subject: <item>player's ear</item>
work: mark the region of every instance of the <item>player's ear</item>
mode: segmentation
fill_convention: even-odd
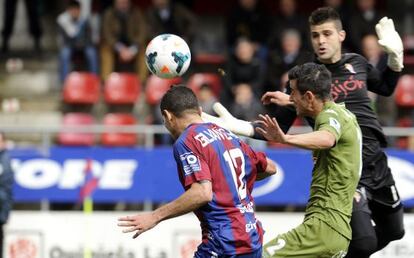
[[[198,113],[201,117],[201,115],[203,111],[201,106],[200,105],[198,109]]]
[[[173,117],[173,114],[167,110],[165,108],[163,111],[162,109],[162,114],[164,118],[165,119],[169,121],[171,121]]]
[[[340,30],[339,33],[340,42],[343,42],[344,41],[346,37],[346,33],[345,30]]]
[[[315,96],[311,91],[306,91],[304,95],[304,96],[308,103],[310,103],[314,100]]]

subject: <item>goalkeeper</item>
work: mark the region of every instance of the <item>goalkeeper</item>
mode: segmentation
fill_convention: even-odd
[[[375,68],[367,62],[365,58],[355,53],[341,54],[341,46],[346,36],[338,14],[333,8],[323,7],[314,11],[309,18],[312,46],[316,56],[314,62],[325,65],[332,74],[332,85],[331,92],[333,100],[338,103],[344,102],[348,110],[355,114],[363,135],[363,163],[362,174],[354,197],[351,221],[352,237],[346,257],[365,258],[383,248],[390,242],[402,238],[404,234],[403,215],[403,207],[383,149],[387,145],[385,136],[370,103],[368,96],[368,90],[383,96],[392,96],[403,67],[403,45],[400,37],[394,28],[393,21],[385,17],[376,25],[376,29],[380,44],[388,55],[388,62],[386,67]],[[287,94],[280,92],[266,92],[261,99],[264,104],[277,104],[275,115],[281,129],[285,132],[290,128],[297,116],[295,109]],[[214,122],[238,134],[256,138],[263,138],[254,130],[258,125],[235,119],[220,104],[216,104],[215,110],[221,117],[214,117],[204,114],[204,119]],[[314,125],[313,119],[308,119],[309,125]]]

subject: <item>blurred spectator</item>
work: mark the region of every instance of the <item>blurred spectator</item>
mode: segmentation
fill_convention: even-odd
[[[267,70],[267,78],[266,91],[277,91],[275,90],[283,91],[285,85],[280,84],[281,79],[281,75],[283,74],[298,64],[302,64],[311,58],[301,50],[302,42],[301,37],[298,31],[294,29],[288,29],[282,33],[281,40],[281,50],[271,50],[269,54]]]
[[[3,251],[3,242],[4,238],[3,225],[7,222],[10,212],[12,208],[12,196],[13,176],[13,172],[11,166],[11,162],[8,154],[6,149],[4,135],[0,131],[0,258],[2,257]]]
[[[234,86],[234,95],[235,97],[230,109],[230,113],[234,115],[236,118],[248,121],[252,121],[257,120],[259,114],[263,113],[264,109],[261,103],[258,98],[254,95],[252,87],[248,84],[242,83]]]
[[[270,34],[269,45],[270,49],[281,49],[280,40],[284,31],[288,29],[293,29],[297,30],[300,34],[301,38],[304,39],[308,39],[308,25],[305,17],[297,13],[296,4],[296,0],[281,0],[279,3],[279,8],[280,14],[276,15],[272,23],[272,30]],[[305,40],[303,46],[305,48],[307,48],[307,40]]]
[[[98,75],[98,59],[97,52],[92,41],[92,35],[89,20],[85,17],[81,17],[81,13],[80,2],[72,0],[68,3],[67,10],[58,16],[57,21],[59,32],[59,36],[61,44],[60,55],[60,78],[62,83],[71,70],[73,54],[77,52],[82,53],[87,60],[89,71]]]
[[[203,111],[204,112],[213,115],[215,115],[215,113],[213,109],[213,105],[216,101],[217,103],[217,99],[214,94],[214,93],[211,88],[210,85],[206,84],[202,84],[199,90],[197,95],[199,102],[200,105]]]
[[[401,0],[397,1],[393,0],[387,0],[387,17],[392,18],[394,22],[397,31],[402,34],[414,34],[414,0]]]
[[[362,38],[361,44],[362,48],[362,54],[366,57],[368,62],[375,67],[381,69],[385,69],[387,62],[387,58],[382,49],[378,43],[378,37],[374,34],[368,34]],[[380,123],[385,126],[394,126],[396,121],[397,109],[393,98],[377,95],[373,93],[369,92],[371,98],[375,104],[375,107]]]
[[[231,50],[234,47],[238,39],[242,37],[246,38],[253,42],[257,50],[266,52],[266,42],[268,37],[270,21],[268,14],[265,11],[259,4],[258,0],[239,0],[237,6],[227,18],[227,31],[226,29],[228,46]]]
[[[362,38],[361,43],[362,49],[362,53],[369,63],[375,67],[381,67],[386,66],[387,59],[386,56],[381,47],[378,43],[378,37],[374,34],[367,34]]]
[[[252,88],[257,98],[260,98],[264,91],[263,87],[265,78],[265,67],[262,60],[255,55],[255,48],[252,42],[246,38],[242,38],[237,41],[234,55],[232,55],[229,59],[226,70],[226,75],[224,78],[224,89],[222,93],[221,100],[225,105],[229,105],[232,101],[234,92],[234,87],[239,84],[244,83],[249,84]]]
[[[94,44],[98,44],[100,42],[101,32],[101,15],[104,11],[104,6],[103,5],[108,1],[98,0],[77,0],[80,4],[80,8],[81,12],[80,16],[89,20],[90,25],[91,29],[92,40]],[[111,3],[108,3],[109,6],[111,6]]]
[[[352,46],[352,52],[361,53],[361,40],[365,35],[370,34],[375,34],[375,26],[382,16],[375,8],[376,0],[357,0],[356,3],[357,7],[357,11],[355,11],[351,17],[350,24],[349,39]]]
[[[191,47],[194,37],[196,29],[196,18],[192,12],[184,6],[178,3],[172,2],[169,0],[152,0],[152,6],[146,11],[149,31],[148,32],[148,38],[151,39],[160,34],[169,33],[177,35],[183,38],[189,45]]]
[[[34,51],[37,53],[41,51],[41,44],[40,40],[42,33],[41,27],[39,19],[38,6],[39,1],[35,0],[25,0],[26,12],[28,16],[28,25],[31,36],[32,35],[34,42]],[[3,29],[2,33],[3,39],[1,50],[4,54],[9,51],[9,39],[12,34],[14,25],[17,4],[18,0],[4,0],[4,18]]]
[[[344,2],[343,0],[325,0],[324,2],[325,6],[328,6],[334,8],[339,14],[341,18],[343,29],[347,32],[351,31],[349,26],[350,21],[351,13],[348,7]],[[350,39],[346,36],[345,40],[342,45],[343,51],[346,52],[350,50],[351,46]]]
[[[107,79],[110,73],[114,71],[123,71],[136,72],[139,77],[143,82],[147,76],[147,69],[145,63],[144,57],[146,38],[146,23],[142,12],[138,9],[132,6],[129,0],[115,0],[113,7],[107,9],[104,14],[102,25],[103,30],[101,54],[101,69],[103,80]]]

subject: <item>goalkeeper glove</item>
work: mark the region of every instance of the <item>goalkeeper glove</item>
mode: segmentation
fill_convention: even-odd
[[[254,130],[253,126],[250,122],[242,120],[235,118],[221,103],[217,102],[213,105],[213,109],[218,115],[218,117],[207,114],[203,112],[202,117],[203,121],[207,122],[211,122],[216,124],[238,135],[250,137],[254,136]]]
[[[403,67],[403,44],[401,39],[398,33],[395,29],[394,25],[393,20],[386,17],[384,17],[376,24],[375,28],[379,39],[378,41],[379,45],[381,45],[384,50],[388,55],[388,59],[387,64],[390,69],[397,72],[401,72]]]

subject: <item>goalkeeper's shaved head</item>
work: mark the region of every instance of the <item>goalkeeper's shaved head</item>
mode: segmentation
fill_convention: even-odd
[[[332,22],[335,24],[335,28],[339,31],[343,30],[342,22],[341,21],[340,16],[337,11],[333,8],[329,7],[321,7],[312,12],[312,13],[309,18],[309,24],[310,26],[314,26],[323,24],[327,22]]]

